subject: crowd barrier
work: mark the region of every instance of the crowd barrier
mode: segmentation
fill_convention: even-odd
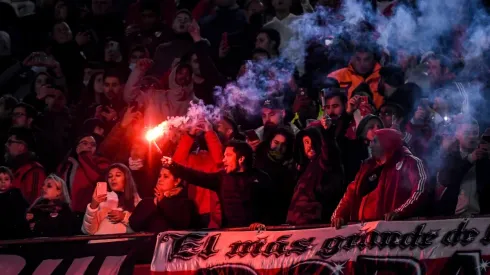
[[[0,274],[179,274],[386,274],[490,274],[490,217],[476,217],[471,219],[417,220],[388,222],[380,221],[351,224],[338,230],[324,225],[300,226],[281,226],[267,227],[267,231],[251,231],[246,228],[234,228],[219,230],[179,231],[163,232],[159,234],[145,233],[46,238],[0,241]]]

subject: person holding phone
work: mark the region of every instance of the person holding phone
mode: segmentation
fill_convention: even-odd
[[[466,217],[473,215],[490,213],[490,204],[486,198],[490,193],[489,182],[490,184],[490,173],[487,172],[490,167],[489,149],[490,133],[490,129],[487,129],[481,138],[479,134],[479,127],[478,123],[473,117],[456,117],[453,121],[456,127],[455,139],[452,147],[449,147],[439,160],[443,164],[437,175],[438,199],[436,210],[438,215],[455,215]]]
[[[118,233],[129,233],[133,232],[128,223],[131,214],[141,199],[138,194],[134,180],[128,167],[123,164],[117,163],[110,166],[106,178],[107,182],[99,182],[93,193],[91,202],[86,206],[86,210],[82,227],[82,232],[89,235],[117,234]]]

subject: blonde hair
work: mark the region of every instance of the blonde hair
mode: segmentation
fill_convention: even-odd
[[[56,187],[61,191],[60,198],[61,201],[67,203],[70,208],[71,208],[71,201],[66,183],[63,179],[58,176],[54,174],[51,174],[46,177],[45,182],[48,180],[52,180],[56,183]],[[42,195],[36,199],[29,208],[28,211],[38,203],[43,197]]]

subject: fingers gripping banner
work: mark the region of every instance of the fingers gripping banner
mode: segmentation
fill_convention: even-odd
[[[296,274],[463,274],[490,274],[490,218],[476,218],[469,220],[456,219],[446,220],[385,222],[384,221],[350,225],[339,230],[328,228],[301,230],[256,232],[252,231],[232,232],[162,232],[158,237],[151,268],[155,274]]]

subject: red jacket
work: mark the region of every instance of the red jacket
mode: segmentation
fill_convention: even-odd
[[[208,147],[208,151],[201,150],[196,154],[191,153],[190,151],[194,142],[193,138],[187,134],[183,135],[173,156],[173,161],[184,166],[201,172],[214,173],[219,171],[222,163],[223,149],[220,140],[214,131],[205,132],[205,139]],[[209,228],[219,228],[221,224],[221,209],[216,192],[193,185],[189,185],[188,192],[189,192],[189,196],[196,204],[199,215],[206,214],[211,214]]]
[[[385,140],[379,138],[380,144],[385,147],[385,151],[389,157],[379,174],[379,179],[374,172],[377,166],[375,160],[371,158],[365,161],[362,165],[354,180],[349,186],[333,215],[332,220],[336,218],[342,218],[346,221],[359,221],[380,220],[384,219],[384,215],[388,213],[395,212],[399,214],[401,218],[406,218],[414,216],[420,211],[426,201],[428,191],[426,170],[421,160],[413,155],[407,148],[402,146],[401,134],[398,134],[396,145],[384,144],[381,143],[393,143],[390,137]],[[377,131],[376,135],[380,135],[384,134],[393,135],[394,129],[383,129]],[[372,191],[369,191],[369,181],[379,180],[376,186]],[[391,150],[386,148],[391,146]]]
[[[13,187],[20,189],[23,195],[27,201],[31,204],[41,195],[42,188],[46,175],[43,166],[37,162],[33,161],[29,161],[13,171],[14,174]]]
[[[72,158],[70,158],[58,167],[58,174],[65,181],[70,192],[72,210],[75,212],[85,212],[87,205],[91,202],[93,193],[97,182],[100,181],[104,181],[104,175],[110,163],[104,158],[85,153],[81,153],[78,158],[78,161]]]

